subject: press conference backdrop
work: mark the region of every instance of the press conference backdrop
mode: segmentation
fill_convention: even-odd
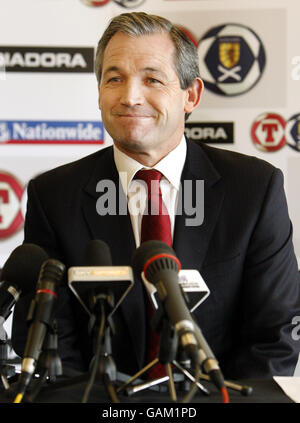
[[[194,42],[199,52],[200,71],[206,87],[199,109],[192,114],[185,131],[193,140],[259,157],[272,163],[283,171],[290,214],[294,229],[294,246],[300,264],[300,203],[299,198],[300,154],[300,29],[299,25],[300,5],[298,0],[106,0],[99,1],[78,0],[0,0],[0,268],[12,250],[22,242],[24,217],[26,206],[26,187],[29,180],[41,172],[87,155],[112,143],[102,124],[97,102],[97,85],[93,70],[93,59],[98,39],[111,18],[126,11],[143,11],[164,16],[182,28]]]

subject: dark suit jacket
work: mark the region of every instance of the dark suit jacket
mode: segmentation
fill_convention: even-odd
[[[292,229],[283,188],[282,172],[260,159],[197,144],[188,141],[187,156],[181,180],[204,180],[204,222],[199,226],[186,226],[186,213],[176,216],[173,247],[182,264],[182,268],[199,270],[211,292],[207,300],[196,310],[195,315],[204,335],[219,361],[225,376],[229,378],[268,377],[274,375],[292,375],[297,361],[299,346],[292,336],[292,318],[300,313],[299,276],[292,243]],[[96,202],[102,193],[96,192],[96,185],[101,180],[106,179],[114,181],[118,189],[119,180],[113,157],[113,151],[111,146],[82,159],[50,171],[31,181],[28,187],[28,207],[25,226],[25,242],[35,243],[46,249],[51,256],[61,259],[67,266],[82,265],[84,250],[89,239],[101,239],[110,246],[114,265],[130,265],[135,246],[129,214],[99,216],[96,210]],[[113,339],[113,353],[118,370],[132,374],[144,366],[146,351],[146,321],[143,292],[140,281],[136,281],[133,288],[123,302],[115,315],[116,333]],[[87,314],[67,287],[60,294],[62,304],[57,315],[60,334],[60,354],[64,362],[75,367],[87,367],[92,356],[90,338],[87,328]],[[25,323],[28,301],[25,297],[16,306],[13,324],[13,345],[17,353],[22,355],[26,337]],[[121,188],[120,197],[124,202],[124,194]],[[196,188],[194,183],[193,196]]]

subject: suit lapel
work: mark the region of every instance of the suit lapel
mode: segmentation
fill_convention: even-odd
[[[119,176],[113,158],[113,148],[108,148],[100,157],[90,179],[87,184],[84,191],[83,211],[87,224],[94,239],[100,239],[106,241],[111,250],[114,265],[129,265],[131,261],[131,256],[135,248],[135,243],[130,218],[128,213],[126,200],[124,192],[119,182]],[[108,211],[108,203],[112,208]],[[108,212],[106,214],[101,214],[104,210]]]
[[[200,269],[205,258],[209,243],[211,237],[220,212],[224,196],[224,192],[221,178],[206,154],[200,146],[188,141],[187,144],[187,157],[183,171],[181,181],[182,191],[181,195],[182,201],[182,213],[177,215],[175,220],[174,239],[173,245],[176,253],[181,262],[183,268],[188,269]],[[189,216],[191,205],[191,199],[197,205],[197,209],[198,218],[203,216],[203,221],[196,226],[189,225],[187,220],[197,216]],[[196,202],[196,196],[201,199],[201,201]],[[196,184],[196,181],[204,181],[201,183]]]

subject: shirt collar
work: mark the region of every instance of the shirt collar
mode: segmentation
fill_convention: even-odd
[[[187,149],[185,137],[183,136],[178,146],[153,167],[154,169],[159,170],[170,183],[179,191],[182,170],[185,162]],[[148,168],[119,150],[114,143],[113,147],[115,163],[118,171],[124,192],[127,195],[129,185],[131,182],[135,174],[140,170],[144,168],[148,169]]]

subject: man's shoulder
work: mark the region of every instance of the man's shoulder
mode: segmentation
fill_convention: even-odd
[[[209,144],[201,144],[196,147],[200,148],[205,155],[221,176],[226,176],[247,175],[258,174],[272,175],[276,169],[272,164],[258,157],[234,151],[208,145]]]
[[[37,184],[53,184],[57,183],[64,184],[70,182],[76,183],[76,181],[82,181],[87,180],[97,165],[101,165],[101,162],[105,163],[109,160],[113,160],[112,148],[111,146],[99,150],[91,154],[76,160],[59,166],[46,171],[38,175],[34,179]]]

